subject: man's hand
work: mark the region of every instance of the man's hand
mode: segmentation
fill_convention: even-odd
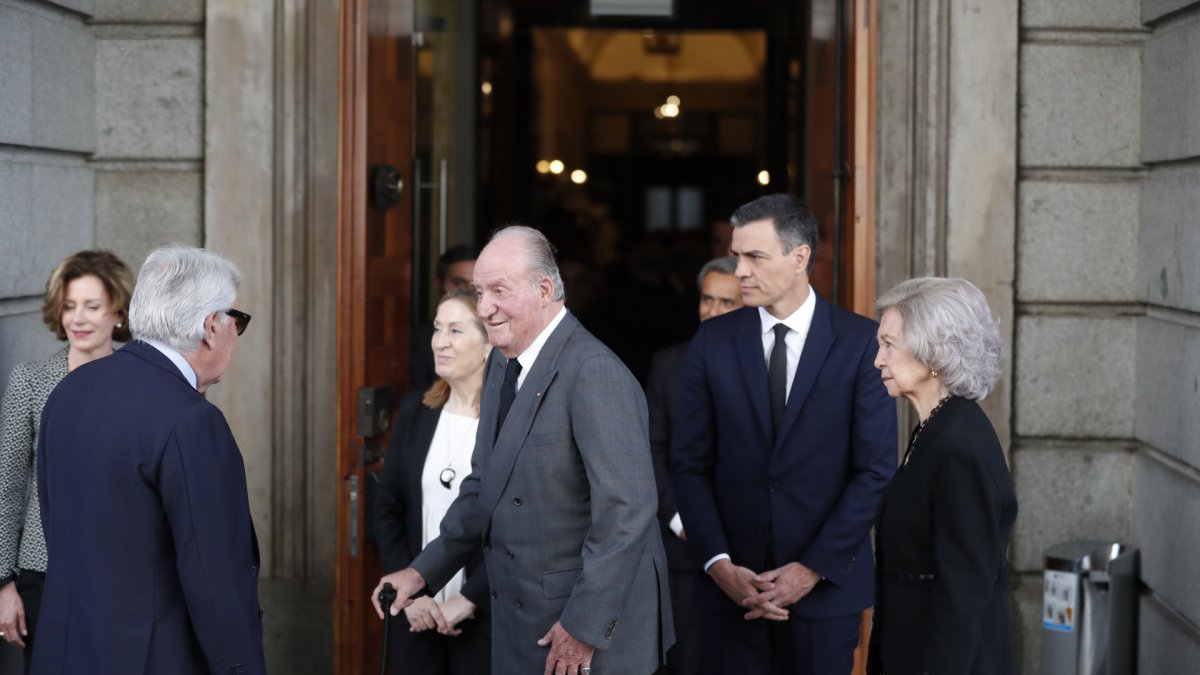
[[[12,581],[0,588],[0,631],[3,635],[3,639],[13,646],[23,649],[25,644],[21,637],[27,636],[25,615],[23,603],[16,589],[16,582]]]
[[[415,569],[406,568],[382,577],[370,596],[371,603],[380,619],[384,618],[384,609],[380,606],[379,595],[385,583],[391,583],[397,592],[396,600],[389,609],[392,616],[396,616],[400,611],[411,603],[410,597],[426,585],[422,576]]]
[[[742,604],[752,610],[747,615],[748,619],[757,612],[770,619],[780,611],[786,612],[786,608],[793,604],[808,594],[821,579],[820,575],[798,562],[793,562],[776,569],[767,571],[753,577],[752,584],[760,591],[745,599]]]
[[[473,618],[476,605],[461,594],[450,599],[439,607],[446,624],[445,630],[439,624],[438,633],[449,636],[459,636],[463,631],[457,627],[462,621]]]
[[[440,632],[448,626],[437,603],[431,597],[423,596],[415,599],[403,610],[410,625],[410,632],[417,633],[436,628]]]
[[[544,675],[580,675],[582,667],[590,667],[594,648],[574,638],[562,627],[561,623],[556,622],[546,635],[538,641],[538,645],[544,647],[550,646],[550,651],[547,657]]]
[[[744,600],[758,593],[759,589],[753,585],[752,581],[756,574],[747,568],[734,565],[729,559],[721,559],[712,564],[709,568],[707,573],[727,596],[736,603],[742,604]]]

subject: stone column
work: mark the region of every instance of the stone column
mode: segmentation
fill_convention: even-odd
[[[881,293],[908,277],[929,275],[967,277],[983,291],[1000,323],[1008,355],[1003,377],[983,404],[1007,451],[1009,444],[1012,398],[1013,294],[1015,243],[1017,37],[1017,0],[881,0],[879,5],[878,128],[877,291]],[[901,436],[907,439],[907,429],[915,422],[906,405],[901,405]]]

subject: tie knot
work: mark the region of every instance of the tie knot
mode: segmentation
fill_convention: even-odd
[[[777,340],[783,340],[786,336],[789,331],[789,327],[781,322],[776,324],[773,328],[775,335]]]
[[[506,367],[504,379],[506,383],[515,385],[520,373],[522,367],[518,359],[514,358],[508,360]]]

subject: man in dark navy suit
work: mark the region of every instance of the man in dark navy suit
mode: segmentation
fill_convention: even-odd
[[[142,266],[128,316],[135,340],[111,356],[77,368],[54,390],[44,409],[37,459],[39,497],[49,560],[32,670],[35,675],[115,674],[203,674],[258,675],[265,673],[261,617],[257,596],[258,548],[249,510],[245,471],[240,451],[221,412],[201,395],[227,370],[250,318],[238,309],[237,288],[242,277],[235,266],[221,255],[200,249],[172,246],[153,251]]]
[[[707,574],[699,589],[705,673],[843,675],[851,672],[862,610],[871,605],[874,588],[872,551],[868,537],[878,501],[896,466],[896,410],[874,369],[876,322],[829,305],[810,288],[808,274],[817,246],[817,223],[808,208],[788,195],[766,195],[735,211],[732,251],[738,262],[736,272],[747,307],[703,322],[689,348],[672,446],[672,473],[676,501],[695,561]]]

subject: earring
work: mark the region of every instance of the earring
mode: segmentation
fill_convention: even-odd
[[[119,329],[123,327],[123,323],[122,322],[118,322],[115,327]]]
[[[931,372],[931,376],[934,380],[935,379],[938,377],[938,373],[936,370],[932,370]]]

